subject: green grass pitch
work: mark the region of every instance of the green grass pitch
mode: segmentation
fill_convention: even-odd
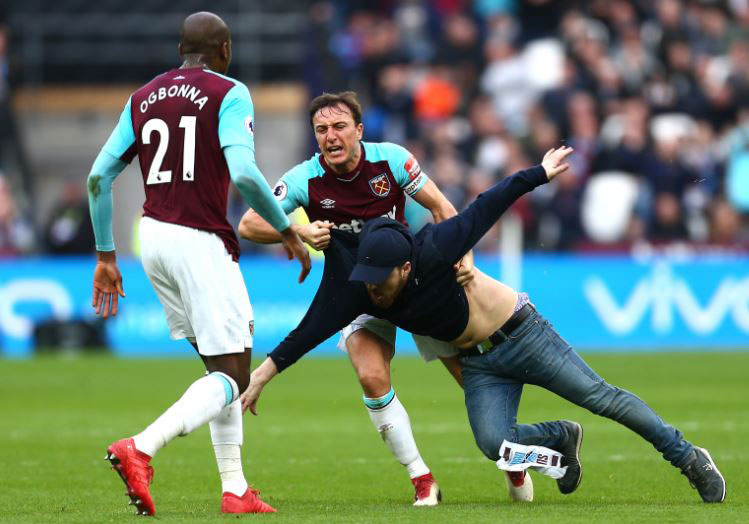
[[[439,364],[426,365],[416,358],[395,357],[392,370],[396,391],[409,412],[420,449],[443,489],[443,504],[435,508],[412,508],[412,489],[403,467],[395,463],[365,414],[357,381],[345,358],[306,358],[267,387],[259,404],[260,417],[245,417],[244,466],[249,480],[279,512],[274,515],[247,515],[240,519],[270,522],[714,522],[749,522],[749,353],[605,355],[587,356],[588,362],[612,383],[635,392],[653,406],[663,418],[683,430],[688,439],[710,450],[728,482],[728,496],[723,505],[705,505],[680,473],[663,460],[650,445],[618,424],[591,414],[537,388],[526,386],[519,413],[521,423],[568,417],[582,422],[586,430],[582,453],[584,478],[576,494],[561,496],[553,480],[534,474],[535,502],[524,505],[509,502],[503,479],[494,464],[481,456],[472,439],[460,391]],[[127,506],[123,484],[103,459],[106,446],[115,439],[136,433],[167,408],[202,371],[198,359],[158,360],[122,360],[105,357],[49,358],[0,362],[0,522],[134,522],[133,508]],[[231,522],[240,517],[222,517],[219,512],[220,486],[207,428],[170,443],[154,460],[156,474],[152,489],[159,522]]]

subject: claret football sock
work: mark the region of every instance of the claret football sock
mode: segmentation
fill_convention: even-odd
[[[235,381],[225,373],[213,372],[193,382],[178,401],[170,407],[158,418],[144,430],[133,437],[136,449],[153,457],[156,452],[177,436],[184,436],[218,416],[222,409],[238,398],[238,387]]]
[[[237,399],[221,411],[218,416],[209,422],[211,437],[222,485],[222,493],[228,492],[241,497],[246,492],[248,485],[242,470],[241,451],[241,446],[243,442],[243,426],[241,406],[241,401]]]
[[[364,398],[364,402],[368,410],[369,415],[374,425],[397,460],[407,468],[410,478],[415,478],[429,473],[429,469],[421,457],[413,436],[410,420],[405,409],[392,389],[385,396],[377,398]]]

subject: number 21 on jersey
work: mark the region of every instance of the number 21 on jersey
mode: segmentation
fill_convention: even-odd
[[[160,184],[172,182],[172,170],[161,170],[163,160],[166,154],[169,143],[169,129],[166,122],[157,118],[147,120],[142,129],[142,143],[147,145],[151,143],[151,136],[153,132],[159,133],[159,143],[148,172],[146,184]],[[179,127],[184,129],[184,134],[182,170],[182,180],[187,181],[194,181],[196,123],[197,116],[181,116]]]

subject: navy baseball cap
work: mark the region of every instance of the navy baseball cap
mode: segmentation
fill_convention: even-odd
[[[356,264],[350,276],[349,281],[361,281],[372,284],[378,284],[386,280],[394,268],[402,265],[411,258],[411,243],[401,232],[396,229],[388,227],[379,227],[381,228],[363,232],[360,241]]]

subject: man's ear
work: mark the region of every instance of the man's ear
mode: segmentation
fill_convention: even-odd
[[[412,266],[410,261],[406,261],[401,267],[403,272],[405,276],[409,275],[412,269]]]

